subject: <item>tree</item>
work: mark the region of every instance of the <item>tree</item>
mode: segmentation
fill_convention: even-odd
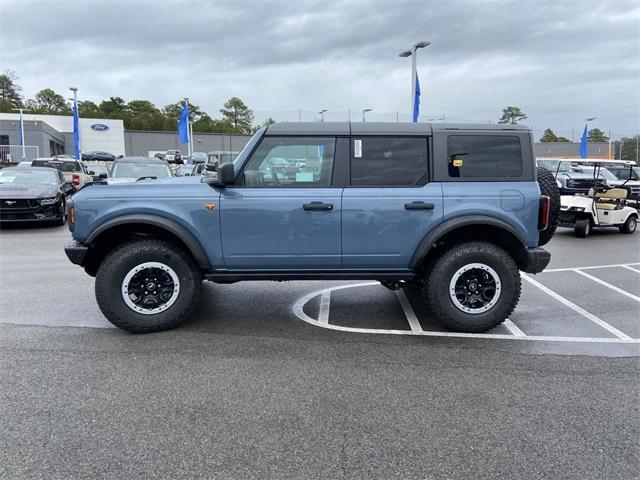
[[[99,118],[103,116],[97,104],[91,101],[86,100],[84,101],[78,101],[78,112],[80,117],[91,118]]]
[[[640,135],[632,137],[623,137],[619,140],[612,143],[612,152],[613,158],[618,159],[634,161],[638,161],[639,157],[638,146],[640,142]]]
[[[263,128],[276,123],[276,122],[272,117],[268,117],[260,124],[259,124],[253,128],[253,133],[254,133]]]
[[[165,128],[166,118],[164,114],[151,102],[147,100],[131,100],[126,106],[126,117],[124,123],[125,128],[131,130],[162,130]]]
[[[512,106],[507,106],[509,107],[504,108],[502,112],[502,116],[498,123],[503,124],[517,124],[521,120],[528,118],[520,108]]]
[[[587,137],[587,141],[591,143],[596,142],[603,142],[605,143],[609,141],[609,137],[605,135],[605,133],[601,130],[597,128],[594,128],[590,130],[589,129]]]
[[[22,98],[20,92],[22,90],[20,86],[15,83],[18,78],[14,72],[10,70],[6,70],[4,74],[0,75],[0,112],[10,112],[15,109],[23,107]]]
[[[103,100],[99,106],[99,111],[107,118],[120,119],[124,120],[127,116],[127,107],[125,101],[120,97],[111,97],[107,100]]]
[[[557,142],[558,138],[556,134],[554,133],[552,129],[548,128],[544,132],[542,136],[539,141],[544,143],[553,142]]]
[[[41,90],[31,99],[26,102],[26,108],[34,113],[57,115],[71,114],[71,108],[63,96],[48,88],[46,88]]]
[[[248,134],[252,133],[253,114],[252,110],[247,107],[242,100],[236,97],[233,97],[226,101],[223,107],[220,111],[223,115],[223,119],[229,122],[233,127],[234,133]]]
[[[571,141],[567,138],[562,136],[558,136],[556,142],[561,142],[568,143]]]

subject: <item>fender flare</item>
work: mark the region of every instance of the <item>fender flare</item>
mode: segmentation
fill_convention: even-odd
[[[519,232],[505,221],[490,216],[482,215],[467,215],[448,220],[440,224],[425,236],[416,249],[410,263],[410,268],[413,269],[417,268],[427,256],[430,251],[441,238],[448,233],[459,228],[472,225],[487,225],[502,229],[513,235],[521,244],[523,249],[526,248],[526,244]]]
[[[185,227],[174,221],[157,215],[149,214],[129,214],[114,218],[105,222],[96,228],[89,236],[84,243],[91,245],[99,235],[114,227],[127,224],[145,224],[155,226],[163,229],[174,235],[183,242],[200,267],[208,270],[210,267],[209,261],[204,250],[198,240]]]

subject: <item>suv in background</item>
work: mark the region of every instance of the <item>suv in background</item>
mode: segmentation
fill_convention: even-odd
[[[81,161],[64,157],[52,157],[50,158],[37,158],[32,163],[32,167],[43,167],[54,168],[62,172],[66,183],[71,184],[76,191],[93,182],[93,177],[89,172],[85,164]]]
[[[108,152],[98,151],[91,151],[89,152],[83,152],[81,156],[83,161],[113,161],[116,159],[115,155]]]
[[[409,123],[276,123],[257,131],[233,163],[222,163],[215,174],[87,189],[74,196],[70,226],[74,242],[65,248],[68,258],[96,278],[95,291],[100,310],[114,325],[132,332],[150,332],[172,328],[187,318],[195,304],[203,279],[224,284],[247,280],[377,280],[390,289],[417,288],[434,315],[453,331],[478,332],[490,329],[505,321],[517,306],[521,290],[520,271],[536,273],[545,269],[551,255],[541,247],[554,234],[559,208],[559,193],[551,172],[536,168],[530,129],[515,125],[468,125]]]
[[[141,180],[154,180],[160,178],[168,178],[173,176],[172,171],[167,162],[159,159],[140,156],[130,156],[121,158],[115,161],[109,177],[106,180],[108,184],[135,182]]]

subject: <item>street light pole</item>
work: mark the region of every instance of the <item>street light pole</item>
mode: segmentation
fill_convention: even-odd
[[[364,123],[366,122],[366,118],[365,116],[366,112],[369,112],[373,110],[370,108],[364,108],[362,112],[362,122]]]
[[[76,160],[80,160],[81,156],[80,151],[81,151],[80,146],[79,123],[79,116],[77,99],[77,95],[78,87],[69,87],[69,90],[73,92],[74,102],[74,155],[76,158]]]
[[[411,72],[411,83],[410,106],[410,115],[413,115],[415,108],[415,93],[416,89],[417,67],[417,50],[428,46],[432,43],[429,41],[422,41],[415,44],[411,49],[403,51],[398,55],[401,57],[412,57]]]

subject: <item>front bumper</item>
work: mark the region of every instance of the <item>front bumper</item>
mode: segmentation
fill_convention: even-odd
[[[55,220],[59,215],[59,204],[57,203],[50,205],[42,206],[37,199],[20,199],[18,200],[8,200],[8,202],[14,202],[14,205],[6,206],[0,203],[0,222],[42,221]],[[7,199],[1,202],[6,203]]]
[[[540,247],[535,247],[526,249],[525,252],[523,264],[521,270],[527,273],[533,273],[533,274],[541,272],[546,268],[550,261],[551,255],[549,252]]]
[[[72,263],[77,265],[84,266],[84,262],[89,249],[89,247],[78,242],[74,242],[65,246],[65,252],[67,256]]]

